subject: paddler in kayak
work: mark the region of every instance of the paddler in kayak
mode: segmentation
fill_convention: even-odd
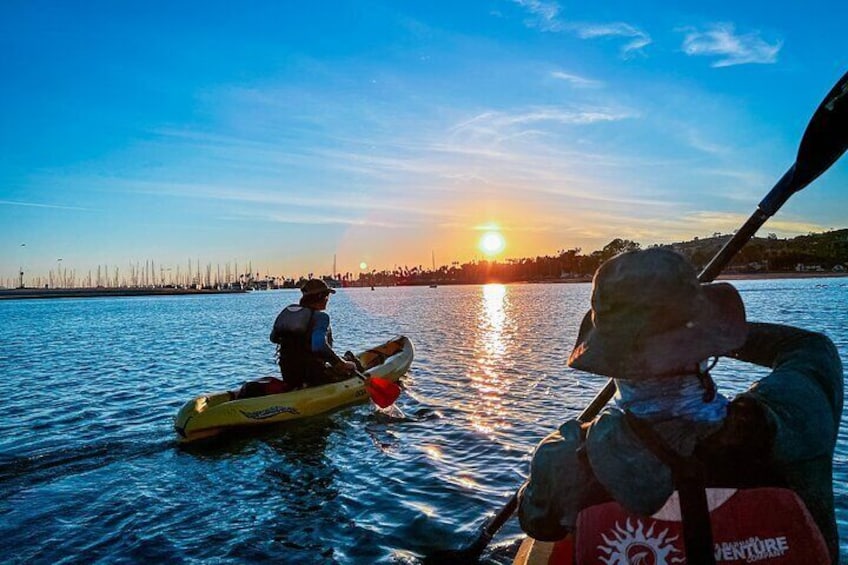
[[[536,540],[555,541],[562,563],[650,563],[698,563],[733,562],[838,563],[839,553],[832,479],[832,462],[843,405],[843,375],[840,359],[832,342],[824,335],[782,325],[747,322],[742,301],[736,289],[727,283],[699,284],[695,270],[682,255],[662,247],[623,253],[603,264],[594,275],[590,311],[584,319],[568,363],[573,368],[614,378],[617,386],[616,401],[588,425],[571,419],[538,445],[531,462],[530,478],[519,494],[519,516],[522,529]],[[718,392],[709,371],[722,355],[772,370],[743,393],[730,400]]]
[[[337,355],[332,349],[333,341],[329,315],[325,312],[330,295],[336,292],[320,279],[309,279],[301,288],[302,295],[299,304],[292,304],[283,309],[275,320],[270,336],[270,341],[277,344],[278,361],[283,379],[290,388],[296,388],[316,386],[349,378],[357,368],[356,364]]]

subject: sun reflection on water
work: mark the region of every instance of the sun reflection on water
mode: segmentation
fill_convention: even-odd
[[[505,352],[503,337],[504,326],[506,319],[506,311],[507,295],[506,286],[501,284],[488,284],[483,287],[483,300],[480,323],[482,344],[490,360],[495,361],[502,358]]]
[[[434,445],[427,445],[422,448],[426,454],[430,459],[438,461],[443,459],[444,457],[442,450],[438,447]]]
[[[482,298],[479,310],[475,349],[476,354],[474,364],[470,378],[473,386],[477,393],[477,400],[472,417],[472,426],[478,431],[488,435],[495,434],[498,430],[510,426],[503,412],[504,404],[504,388],[507,384],[503,371],[507,362],[508,344],[508,328],[514,325],[509,318],[509,298],[508,287],[502,284],[488,284],[482,287]]]
[[[480,483],[476,481],[471,473],[467,471],[460,471],[454,474],[453,474],[447,478],[448,481],[470,491],[478,491],[481,487]]]

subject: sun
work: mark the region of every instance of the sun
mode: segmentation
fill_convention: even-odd
[[[489,231],[483,235],[479,243],[480,250],[486,255],[491,256],[498,254],[505,248],[506,241],[500,232]]]

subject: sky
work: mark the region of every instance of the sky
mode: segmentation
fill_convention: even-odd
[[[494,259],[533,257],[579,247],[586,254],[619,237],[648,246],[735,231],[793,162],[807,122],[828,90],[848,69],[844,24],[848,19],[848,3],[655,1],[598,3],[534,0],[367,2],[3,0],[0,13],[0,286],[25,271],[27,280],[61,270],[82,276],[101,265],[124,270],[150,261],[159,272],[198,263],[280,276],[358,272],[486,259],[478,241],[490,230],[502,234],[505,244]],[[788,203],[761,231],[784,237],[848,227],[848,159],[844,159]]]

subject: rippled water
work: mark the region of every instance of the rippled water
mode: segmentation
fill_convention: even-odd
[[[588,302],[589,284],[356,289],[343,289],[332,298],[330,308],[338,350],[361,350],[400,333],[410,336],[417,349],[396,413],[386,415],[365,404],[199,449],[179,449],[172,430],[172,418],[183,402],[203,392],[233,388],[246,379],[277,372],[268,333],[278,310],[298,297],[296,291],[273,291],[227,296],[0,301],[0,459],[0,562],[24,563],[157,562],[414,563],[434,549],[464,546],[488,514],[499,509],[522,481],[533,446],[562,420],[578,414],[605,380],[569,370],[564,365]],[[848,367],[848,279],[738,281],[751,319],[789,323],[830,334]],[[836,461],[837,504],[843,559],[848,558],[848,426],[843,418]],[[723,360],[714,372],[723,392],[738,392],[764,372],[751,373],[749,366]],[[491,563],[508,563],[521,533],[513,520],[502,529],[483,559]]]

